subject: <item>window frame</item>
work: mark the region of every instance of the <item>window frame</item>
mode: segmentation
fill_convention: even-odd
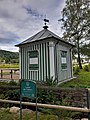
[[[61,69],[63,70],[67,70],[67,51],[61,51]]]
[[[38,50],[32,50],[32,51],[29,51],[29,70],[39,70],[39,53]],[[30,64],[30,61],[33,61],[32,64]],[[36,62],[35,60],[37,60]],[[34,62],[36,63],[34,64]],[[31,59],[31,60],[30,60]],[[33,59],[33,60],[32,60]],[[37,63],[37,64],[36,64]]]

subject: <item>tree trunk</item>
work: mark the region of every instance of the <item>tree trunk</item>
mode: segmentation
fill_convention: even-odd
[[[78,55],[78,60],[79,68],[82,69],[82,66],[80,57],[80,53],[79,44],[79,39],[77,43]]]

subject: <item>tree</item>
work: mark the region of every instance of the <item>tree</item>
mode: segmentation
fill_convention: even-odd
[[[82,55],[87,55],[90,59],[90,42],[89,44],[85,44],[81,46],[80,50],[81,50]]]
[[[88,0],[66,0],[66,4],[62,11],[62,19],[58,20],[61,21],[62,21],[62,29],[64,29],[63,38],[64,40],[68,40],[68,42],[71,42],[75,44],[77,49],[78,59],[78,61],[80,69],[82,69],[82,67],[80,57],[80,46],[83,40],[84,40],[86,43],[85,38],[89,37],[88,38],[90,37],[90,1]]]

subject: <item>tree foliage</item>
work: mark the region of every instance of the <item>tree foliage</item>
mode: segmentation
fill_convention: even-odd
[[[90,59],[90,42],[89,44],[85,44],[81,46],[81,51],[82,55],[87,55]]]
[[[81,44],[86,42],[85,40],[90,37],[90,1],[88,0],[66,0],[66,4],[62,11],[62,19],[59,20],[62,21],[62,28],[64,29],[63,38],[64,40],[68,40],[68,42],[71,42],[75,44],[77,48],[77,52],[78,56],[79,67],[82,68],[80,58],[80,48]]]
[[[13,52],[2,50],[0,50],[0,60],[2,63],[4,59],[6,63],[15,63],[16,61],[16,64],[19,60],[19,53],[17,52]]]

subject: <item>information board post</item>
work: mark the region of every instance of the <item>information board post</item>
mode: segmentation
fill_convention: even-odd
[[[20,81],[20,120],[22,120],[22,101],[21,88],[21,79]]]
[[[22,120],[22,97],[35,98],[36,100],[36,120],[37,120],[37,91],[36,82],[29,80],[21,80],[20,85],[20,120]]]
[[[36,87],[36,120],[38,120],[38,116],[37,109],[37,85]]]

